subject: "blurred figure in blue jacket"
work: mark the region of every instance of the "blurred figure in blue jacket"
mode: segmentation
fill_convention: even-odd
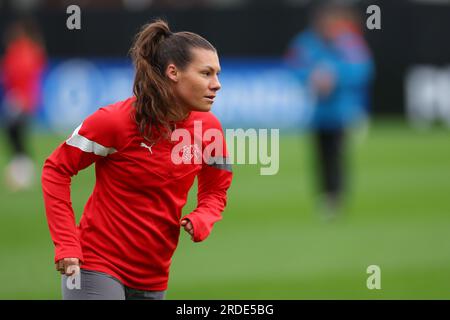
[[[369,98],[369,91],[374,67],[370,52],[362,33],[362,22],[356,11],[351,7],[337,3],[325,3],[316,9],[312,17],[311,26],[296,36],[290,44],[286,57],[286,61],[302,82],[312,90],[316,98],[315,105],[310,124],[315,136],[319,174],[324,210],[326,217],[334,217],[341,207],[344,189],[344,164],[346,129],[366,119],[368,112]]]

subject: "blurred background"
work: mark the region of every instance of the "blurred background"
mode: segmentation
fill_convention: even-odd
[[[349,1],[328,3],[304,0],[112,0],[106,1],[0,0],[0,30],[2,35],[0,76],[1,120],[0,149],[0,299],[60,299],[60,277],[54,269],[52,244],[46,221],[40,183],[41,168],[46,157],[69,136],[85,117],[100,107],[132,95],[133,69],[128,54],[134,36],[142,25],[157,17],[167,19],[173,31],[194,31],[211,41],[218,50],[222,67],[221,79],[222,89],[213,108],[225,128],[280,128],[279,173],[271,176],[260,175],[260,165],[234,165],[234,179],[223,220],[217,224],[207,241],[193,245],[183,233],[173,260],[167,299],[450,299],[450,40],[450,2],[441,0]],[[93,165],[72,179],[72,201],[78,222],[95,181]],[[378,265],[381,271],[381,289],[367,289],[367,267]],[[365,12],[371,4],[380,7],[380,29],[370,30],[365,23],[372,13]],[[76,4],[81,10],[81,29],[69,30],[66,23],[75,11],[66,12],[68,6]],[[192,190],[184,214],[195,208],[196,190]]]

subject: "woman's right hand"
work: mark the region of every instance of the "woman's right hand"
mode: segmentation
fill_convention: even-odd
[[[78,258],[65,258],[60,260],[55,263],[56,270],[65,275],[70,276],[76,273],[79,273],[81,264]]]

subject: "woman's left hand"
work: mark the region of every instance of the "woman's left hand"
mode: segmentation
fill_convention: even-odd
[[[185,231],[189,233],[191,237],[191,240],[193,240],[194,234],[193,226],[191,222],[187,219],[183,219],[181,222],[181,226],[184,227]]]

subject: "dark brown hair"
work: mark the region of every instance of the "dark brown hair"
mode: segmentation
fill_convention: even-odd
[[[168,65],[172,63],[181,70],[185,69],[192,60],[192,54],[191,49],[198,48],[217,51],[207,40],[197,34],[189,32],[182,32],[172,33],[166,21],[158,20],[143,26],[141,30],[136,36],[135,40],[130,52],[136,71],[133,88],[133,92],[136,97],[135,106],[135,120],[143,137],[151,142],[155,141],[161,137],[166,138],[170,137],[173,122],[179,121],[186,117],[185,111],[176,105],[174,95],[165,72]]]

